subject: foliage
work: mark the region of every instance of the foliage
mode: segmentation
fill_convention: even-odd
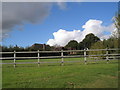
[[[42,51],[57,50],[63,50],[61,49],[66,50],[70,50],[68,49],[73,50],[79,50],[87,48],[91,48],[93,45],[97,48],[95,49],[99,49],[99,45],[95,46],[96,45],[95,43],[101,40],[96,36],[94,34],[90,33],[91,34],[86,35],[84,39],[82,39],[84,40],[78,43],[76,40],[72,40],[69,42],[68,43],[65,47],[57,46],[58,47],[54,46],[50,46],[45,44],[40,44],[36,43],[31,46],[25,47],[20,47],[16,45],[17,46],[12,46],[10,45],[9,47],[5,46],[0,46],[1,47],[3,52],[9,52],[9,51],[11,52],[15,50],[16,51],[35,51],[39,50]],[[105,48],[116,48],[120,47],[119,42],[119,38],[117,38],[113,36],[112,35],[109,39],[105,40],[103,40],[103,44]]]
[[[118,48],[119,45],[118,42],[119,39],[118,38],[110,37],[109,39],[105,40],[103,40],[103,44],[105,47],[106,48]],[[118,53],[118,51],[109,51],[109,53]]]
[[[115,16],[114,23],[117,29],[117,30],[114,36],[115,38],[117,35],[118,41],[118,48],[120,48],[120,10],[119,8],[117,15]]]
[[[110,37],[109,39],[105,40],[103,40],[103,45],[107,48],[118,48],[118,38]]]
[[[1,46],[3,52],[13,52],[14,50],[17,51],[24,51],[24,48],[22,47],[20,47],[16,45],[17,46],[12,46],[10,45],[9,47],[5,46]]]
[[[80,50],[84,49],[85,48],[83,42],[79,42],[81,43],[78,43],[77,49]]]
[[[48,50],[47,51],[51,50],[51,47],[49,45],[41,44],[35,44],[37,43],[33,44],[32,46],[24,47],[20,47],[16,45],[17,46],[10,46],[12,45],[8,46],[0,46],[1,47],[3,52],[13,52],[14,50],[17,51],[33,51],[42,50],[40,51],[44,50]]]
[[[30,51],[34,51],[41,50],[39,51],[45,50],[45,44],[38,44],[36,43],[32,45],[30,49],[32,50]]]
[[[102,41],[100,41],[96,42],[96,43],[92,45],[90,49],[105,49],[105,47]],[[105,54],[107,52],[105,51],[91,51],[90,50],[89,55],[98,55]]]
[[[79,48],[84,48],[82,49],[86,48],[90,48],[92,44],[93,44],[98,41],[100,41],[100,39],[92,33],[88,34],[87,34],[83,40],[83,41],[79,43]]]
[[[66,48],[74,50],[77,49],[78,43],[77,41],[73,40],[72,40],[69,42],[68,43],[65,47]]]
[[[119,36],[120,34],[120,9],[115,17],[114,23],[117,29]]]

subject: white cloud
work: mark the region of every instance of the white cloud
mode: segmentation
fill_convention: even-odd
[[[51,46],[56,45],[64,46],[65,45],[69,42],[67,41],[73,40],[77,40],[78,42],[79,38],[78,38],[81,33],[81,31],[80,30],[68,31],[61,29],[59,30],[58,31],[53,33],[54,39],[49,39],[47,43],[48,44]]]
[[[115,28],[113,24],[108,26],[103,26],[102,23],[104,23],[100,20],[95,20],[91,19],[87,21],[82,27],[84,29],[83,31],[79,30],[68,31],[66,30],[60,29],[56,32],[53,33],[54,39],[49,39],[47,43],[48,44],[51,46],[57,45],[64,46],[71,40],[75,40],[79,42],[83,40],[87,34],[92,33],[99,37],[101,39],[105,39],[109,38],[110,35],[111,35]],[[104,32],[109,32],[110,34],[104,34]]]

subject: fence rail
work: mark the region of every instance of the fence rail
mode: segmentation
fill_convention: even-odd
[[[116,48],[117,49],[91,49],[77,50],[68,50],[54,51],[38,51],[40,50],[36,51],[31,51],[19,52],[13,51],[15,52],[0,52],[0,54],[13,54],[13,57],[1,57],[0,60],[4,60],[13,59],[14,62],[12,63],[0,63],[1,64],[14,64],[14,68],[16,65],[17,64],[32,63],[38,63],[38,67],[41,62],[40,61],[40,59],[58,58],[61,58],[61,62],[63,66],[64,60],[64,58],[71,58],[84,57],[84,61],[86,65],[87,63],[87,57],[101,57],[101,56],[106,58],[107,62],[108,62],[110,58],[115,58],[113,57],[120,58],[120,53],[118,53],[110,54],[109,51],[119,51],[120,49]],[[16,64],[16,59],[38,59],[38,62],[29,62],[19,63],[17,62]],[[35,57],[17,57],[16,54],[21,54],[22,53],[26,53],[27,54],[31,53],[31,54],[35,53],[38,55]],[[61,53],[61,56],[46,56],[44,57],[39,55],[42,53]],[[86,53],[91,51],[96,51],[94,52],[99,51],[106,51],[106,53],[105,54],[93,55],[89,55]],[[70,52],[83,52],[83,55],[76,55],[68,56],[70,55],[66,56],[64,54],[66,51],[67,53]]]
[[[64,50],[58,51],[38,51],[40,50],[36,51],[29,51],[19,52],[15,52],[16,53],[39,53],[37,52],[42,53],[51,53],[64,52],[75,52],[88,51],[110,51],[114,50],[112,51],[118,50],[116,51],[120,50],[119,48],[115,48],[117,49],[91,49],[77,50],[66,50],[62,51]],[[13,54],[14,52],[4,52],[0,52],[0,54]]]

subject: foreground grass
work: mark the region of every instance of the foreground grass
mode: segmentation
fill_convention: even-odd
[[[113,62],[115,63],[111,63],[105,64],[107,63],[94,64],[90,64],[86,65],[77,63],[74,63],[64,64],[64,66],[60,66],[60,64],[48,65],[42,65],[39,67],[36,66],[38,65],[32,65],[28,66],[22,65],[18,65],[14,70],[13,66],[3,65],[3,74],[2,72],[3,78],[3,88],[117,88],[118,86],[118,63]]]

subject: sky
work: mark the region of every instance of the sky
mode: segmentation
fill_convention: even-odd
[[[8,46],[11,45],[16,45],[24,47],[33,45],[35,43],[49,44],[51,46],[55,45],[64,46],[71,40],[75,40],[79,42],[81,42],[87,34],[92,33],[99,37],[101,40],[109,38],[112,33],[115,29],[115,28],[113,24],[113,18],[115,15],[118,9],[118,3],[116,2],[69,2],[59,3],[61,2],[55,3],[51,2],[47,3],[37,2],[32,3],[28,2],[27,3],[13,2],[3,2],[2,5],[2,45]]]

